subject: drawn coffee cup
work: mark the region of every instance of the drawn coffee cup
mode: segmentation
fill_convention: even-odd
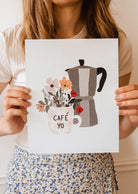
[[[73,126],[74,127],[79,127],[81,124],[81,117],[78,115],[74,115],[74,110],[72,106],[66,107],[56,107],[52,106],[52,108],[51,106],[48,112],[48,123],[50,131],[56,134],[70,133]],[[74,120],[77,119],[78,122],[74,124]]]

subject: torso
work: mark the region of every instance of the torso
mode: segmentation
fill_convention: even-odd
[[[26,71],[25,63],[21,55],[18,40],[20,34],[21,26],[18,30],[16,34],[16,27],[12,27],[8,29],[3,33],[5,39],[6,47],[6,53],[8,58],[10,71],[11,71],[11,80],[9,84],[12,85],[17,85],[26,86],[26,75],[25,71]],[[27,149],[28,145],[27,130],[27,126],[25,126],[23,130],[17,136],[17,145],[21,146],[23,149]],[[129,45],[124,36],[123,33],[120,32],[120,40],[121,40],[120,44],[121,44],[120,48],[120,52],[123,52],[123,44],[127,50],[127,46],[129,50]],[[126,69],[128,71],[132,70],[128,63],[126,67],[126,65],[123,66],[125,66],[124,70],[121,66],[121,62],[122,64],[124,61],[122,63],[123,58],[122,53],[120,53],[120,64],[119,62],[120,70],[120,76],[122,73],[126,73]],[[87,35],[86,29],[84,26],[83,28],[78,34],[71,38],[78,39],[85,38]],[[122,60],[121,58],[122,56]]]

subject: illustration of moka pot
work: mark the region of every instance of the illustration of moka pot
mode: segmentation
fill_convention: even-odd
[[[81,99],[80,103],[79,101],[79,107],[80,105],[83,109],[83,112],[79,114],[76,110],[74,110],[74,114],[76,115],[80,115],[82,120],[80,127],[89,127],[98,124],[98,120],[96,111],[94,99],[93,98],[95,95],[97,84],[97,76],[100,74],[102,74],[100,81],[99,86],[97,90],[99,92],[101,92],[105,83],[107,77],[107,73],[105,69],[101,67],[95,68],[91,66],[85,66],[84,63],[85,61],[82,59],[79,60],[80,65],[73,68],[66,69],[67,72],[69,76],[69,78],[72,82],[72,90],[75,90],[77,94],[77,98]]]

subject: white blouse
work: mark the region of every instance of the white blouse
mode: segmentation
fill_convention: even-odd
[[[26,84],[25,68],[25,64],[23,59],[21,56],[20,49],[18,41],[17,42],[20,32],[20,28],[16,33],[16,26],[12,26],[14,27],[9,28],[3,32],[0,32],[0,82],[8,82],[10,86],[11,85],[18,85],[25,86]],[[121,30],[119,33],[119,76],[122,76],[127,74],[131,72],[132,70],[132,48],[130,42],[123,32]],[[27,149],[28,145],[27,130],[27,126],[26,124],[24,128],[17,136],[17,145],[23,147],[21,148]],[[85,38],[86,34],[86,28],[84,27],[78,34],[71,38]]]

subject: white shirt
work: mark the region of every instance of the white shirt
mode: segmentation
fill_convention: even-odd
[[[16,26],[9,28],[3,32],[0,32],[0,82],[7,82],[11,85],[18,85],[25,86],[26,84],[25,68],[25,64],[20,52],[20,49],[19,44],[17,41],[20,33],[20,29],[19,29],[16,34]],[[122,76],[127,74],[131,72],[132,70],[132,50],[130,42],[123,32],[121,30],[119,33],[119,76]],[[28,147],[27,128],[26,124],[24,128],[17,136],[17,142],[16,140],[17,145],[22,147],[23,149],[27,149]],[[86,34],[86,28],[84,27],[78,34],[71,38],[85,38]]]

